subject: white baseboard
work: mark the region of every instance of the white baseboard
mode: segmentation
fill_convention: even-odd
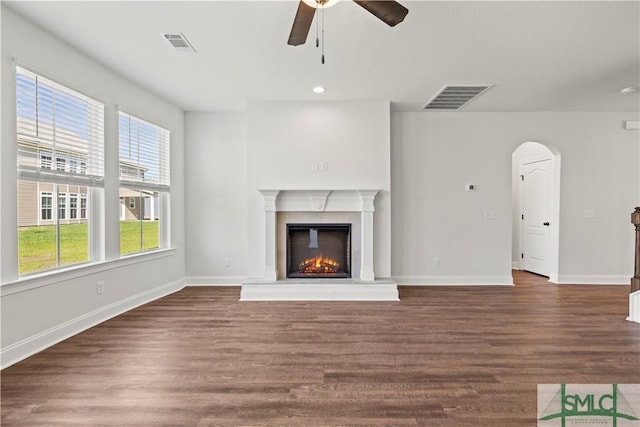
[[[483,286],[490,285],[509,285],[513,286],[513,279],[511,275],[505,276],[446,276],[393,276],[393,278],[397,283],[405,286],[409,286],[413,285],[418,286],[474,286],[479,285]]]
[[[522,269],[520,267],[520,262],[518,261],[512,261],[512,270],[518,270]]]
[[[602,285],[625,285],[629,287],[631,275],[558,275],[558,280],[553,282],[559,284],[578,284],[585,285],[583,284]]]
[[[629,295],[629,316],[627,320],[635,322],[640,323],[640,291],[636,291],[635,293]]]
[[[246,276],[189,276],[185,278],[186,286],[239,286],[248,279]]]
[[[184,286],[184,279],[169,283],[110,304],[78,317],[53,327],[47,330],[22,340],[3,349],[0,353],[1,370],[66,339],[105,321],[128,311],[157,299],[181,290]]]

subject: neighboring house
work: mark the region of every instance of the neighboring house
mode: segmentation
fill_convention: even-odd
[[[18,180],[18,227],[53,225],[57,217],[61,224],[74,224],[86,222],[88,217],[88,191],[87,186],[63,184],[58,184],[57,197],[54,183]],[[71,132],[56,127],[56,144],[45,145],[39,140],[37,144],[25,137],[19,137],[18,144],[21,163],[26,165],[35,173],[41,173],[50,170],[58,173],[79,174],[87,174],[87,154],[77,149],[74,140],[79,139]],[[159,203],[156,193],[120,188],[120,220],[159,220]],[[145,169],[126,159],[120,159],[120,176],[130,179],[134,177],[143,182]],[[55,129],[47,127],[41,131],[46,135],[52,135]],[[32,121],[23,117],[19,117],[23,124]],[[43,141],[48,140],[45,135]]]
[[[155,193],[147,191],[140,191],[121,187],[119,191],[120,199],[120,220],[149,220],[154,221],[159,219],[159,211],[158,198]],[[119,162],[120,178],[129,181],[135,181],[144,182],[145,174],[147,169],[128,159],[124,158],[120,158]]]
[[[148,220],[155,221],[159,220],[159,200],[156,193],[145,191],[136,191],[125,188],[120,188],[120,220]]]
[[[87,187],[59,184],[57,201],[55,197],[54,184],[25,181],[18,181],[18,217],[19,227],[46,225],[51,225],[55,223],[56,215],[61,224],[74,224],[87,222],[87,212],[88,200]]]
[[[87,174],[88,153],[83,147],[83,140],[72,131],[61,127],[38,123],[38,139],[19,132],[18,139],[18,153],[20,168],[39,180],[18,180],[18,227],[53,225],[57,217],[61,224],[74,224],[86,222],[88,217],[88,191],[87,186],[67,184],[58,184],[57,194],[55,190],[55,176],[64,175],[70,177]],[[36,122],[28,117],[18,116],[18,129],[34,128]]]

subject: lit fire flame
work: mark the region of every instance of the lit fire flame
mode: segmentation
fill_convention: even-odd
[[[298,265],[299,269],[302,273],[310,274],[325,273],[337,273],[340,266],[338,262],[330,258],[326,258],[321,254],[316,257],[307,259],[303,261]]]

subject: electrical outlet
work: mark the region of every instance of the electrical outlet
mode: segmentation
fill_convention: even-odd
[[[433,259],[433,263],[435,267],[439,267],[440,265],[440,258],[437,258],[437,257]]]
[[[317,171],[318,169],[318,162],[316,161],[312,161],[311,164],[311,170],[313,171]]]
[[[328,161],[325,160],[320,162],[320,170],[324,172],[328,171]]]
[[[231,264],[231,262],[230,258],[225,258],[224,261],[224,267],[226,268],[230,268]]]
[[[97,295],[100,295],[104,293],[104,281],[98,281],[96,287],[96,291]]]

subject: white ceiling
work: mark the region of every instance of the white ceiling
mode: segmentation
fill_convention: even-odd
[[[321,65],[319,49],[315,48],[315,20],[307,44],[295,48],[286,44],[297,6],[297,1],[203,1],[3,2],[14,10],[120,74],[189,111],[243,110],[248,100],[378,100],[391,101],[395,110],[417,110],[445,84],[496,84],[463,111],[639,111],[639,94],[621,96],[620,88],[640,85],[640,2],[514,1],[401,1],[410,11],[404,22],[391,29],[350,0],[343,0],[325,12],[326,65]],[[183,32],[198,51],[194,54],[176,53],[162,36],[162,32]],[[321,96],[310,91],[318,83],[328,88]]]

